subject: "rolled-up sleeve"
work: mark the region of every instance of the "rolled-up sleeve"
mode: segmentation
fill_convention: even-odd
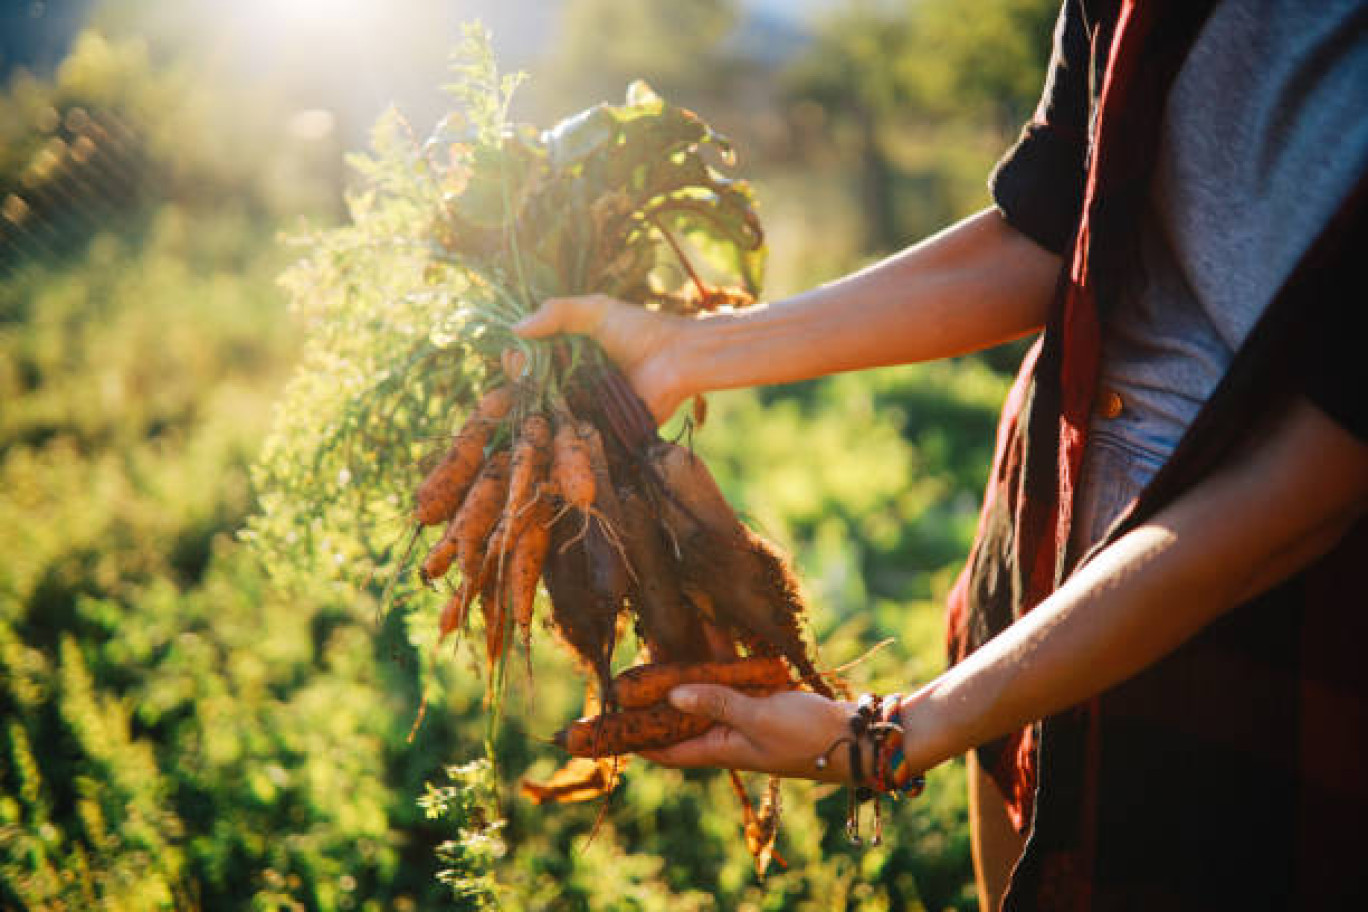
[[[994,170],[988,183],[995,203],[1010,225],[1052,252],[1062,254],[1069,243],[1079,220],[1084,192],[1091,98],[1090,78],[1091,40],[1079,0],[1064,0],[1054,32],[1053,51],[1043,92],[1034,116]]]

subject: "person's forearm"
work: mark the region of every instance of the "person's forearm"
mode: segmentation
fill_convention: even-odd
[[[911,248],[846,278],[755,311],[700,320],[681,337],[676,356],[685,386],[692,392],[794,381],[849,370],[935,359],[961,354],[1007,341],[1041,327],[1058,277],[1060,259],[1010,227],[996,210],[986,210]]]
[[[1205,609],[1225,608],[1202,576],[1197,549],[1165,527],[1149,524],[1129,533],[1032,612],[916,694],[904,709],[910,763],[928,769],[969,749],[1080,702],[1120,682],[1175,648],[1207,621]]]
[[[1239,455],[1154,517],[1102,551],[1037,608],[902,704],[906,758],[915,768],[928,769],[971,748],[1092,697],[1162,658],[1223,612],[1311,562],[1333,546],[1339,535],[1368,509],[1368,445],[1357,440],[1309,403],[1301,400],[1282,412],[1271,426],[1254,429]],[[705,715],[721,723],[702,736],[650,754],[655,761],[678,766],[712,766],[839,781],[849,775],[839,750],[826,766],[815,762],[848,739],[850,706],[796,690],[758,699],[711,684],[679,688],[670,697],[678,709]]]
[[[1368,451],[1305,403],[1264,437],[1255,449],[1098,554],[1054,595],[954,668],[918,692],[905,710],[909,759],[924,768],[1100,693],[1162,658],[1226,610],[1265,589],[1325,552],[1349,525],[1362,513],[1368,484]]]

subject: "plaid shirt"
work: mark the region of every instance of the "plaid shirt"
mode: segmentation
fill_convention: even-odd
[[[1006,902],[1007,908],[1368,908],[1368,878],[1362,860],[1368,814],[1368,669],[1360,645],[1368,641],[1368,521],[1360,521],[1332,552],[1304,572],[1221,618],[1165,659],[1098,698],[979,749],[980,760],[1001,786],[1016,824],[1031,834]],[[951,661],[958,661],[1049,595],[1080,562],[1066,550],[1098,372],[1102,326],[1127,277],[1169,87],[1214,3],[1209,0],[1066,0],[1061,11],[1047,84],[1035,117],[993,176],[994,198],[1010,224],[1062,256],[1066,264],[1045,333],[1028,354],[1004,409],[977,538],[967,566],[950,596],[948,642]],[[1295,395],[1305,395],[1361,439],[1368,439],[1368,372],[1351,332],[1350,306],[1368,301],[1362,267],[1368,182],[1362,178],[1270,305],[1170,459],[1099,547],[1105,546],[1198,484],[1236,446],[1242,431]]]

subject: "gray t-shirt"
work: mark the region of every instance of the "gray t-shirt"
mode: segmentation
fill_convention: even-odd
[[[1103,344],[1102,385],[1120,395],[1123,407],[1118,417],[1093,419],[1092,441],[1122,451],[1133,464],[1123,477],[1103,482],[1128,485],[1132,497],[1167,458],[1224,373],[1236,351],[1289,274],[1368,165],[1368,4],[1358,0],[1225,0],[1211,14],[1171,88],[1162,129],[1151,202],[1141,232],[1143,275],[1113,313]]]

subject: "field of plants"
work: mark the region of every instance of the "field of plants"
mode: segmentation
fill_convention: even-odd
[[[380,298],[396,274],[373,270],[362,248],[319,248],[374,203],[376,174],[343,162],[367,144],[300,104],[282,75],[236,79],[157,3],[98,3],[56,67],[10,71],[0,103],[0,907],[32,909],[966,909],[973,903],[961,766],[933,770],[925,795],[891,809],[882,847],[852,848],[844,837],[845,795],[833,786],[784,782],[780,865],[758,880],[727,777],[630,763],[612,796],[584,804],[534,806],[517,787],[522,778],[544,779],[566,759],[550,739],[583,709],[584,675],[552,636],[531,636],[530,679],[520,654],[506,666],[501,713],[489,712],[483,636],[433,656],[444,597],[408,575],[384,611],[386,553],[406,537],[412,492],[432,451],[420,421],[376,474],[392,487],[361,506],[342,462],[308,463],[280,443],[351,394],[342,383],[301,393],[296,380],[345,296]],[[530,65],[511,115],[546,124],[602,99],[618,103],[638,76],[730,135],[767,235],[766,300],[830,279],[986,203],[985,173],[1032,106],[1053,12],[1039,0],[986,0],[971,22],[951,2],[855,3],[816,23],[811,41],[781,64],[756,64],[729,38],[741,12],[726,2],[640,3],[609,52],[594,53],[604,3],[566,0],[553,49]],[[965,558],[1014,350],[710,398],[706,425],[690,437],[740,518],[791,555],[808,605],[804,631],[823,669],[845,664],[892,640],[846,674],[856,689],[906,690],[943,667],[941,600]],[[424,136],[437,116],[418,109],[377,132],[373,161],[403,122]],[[644,54],[676,16],[694,43]],[[300,289],[321,275],[359,287]],[[633,659],[634,639],[618,644],[618,666]]]

